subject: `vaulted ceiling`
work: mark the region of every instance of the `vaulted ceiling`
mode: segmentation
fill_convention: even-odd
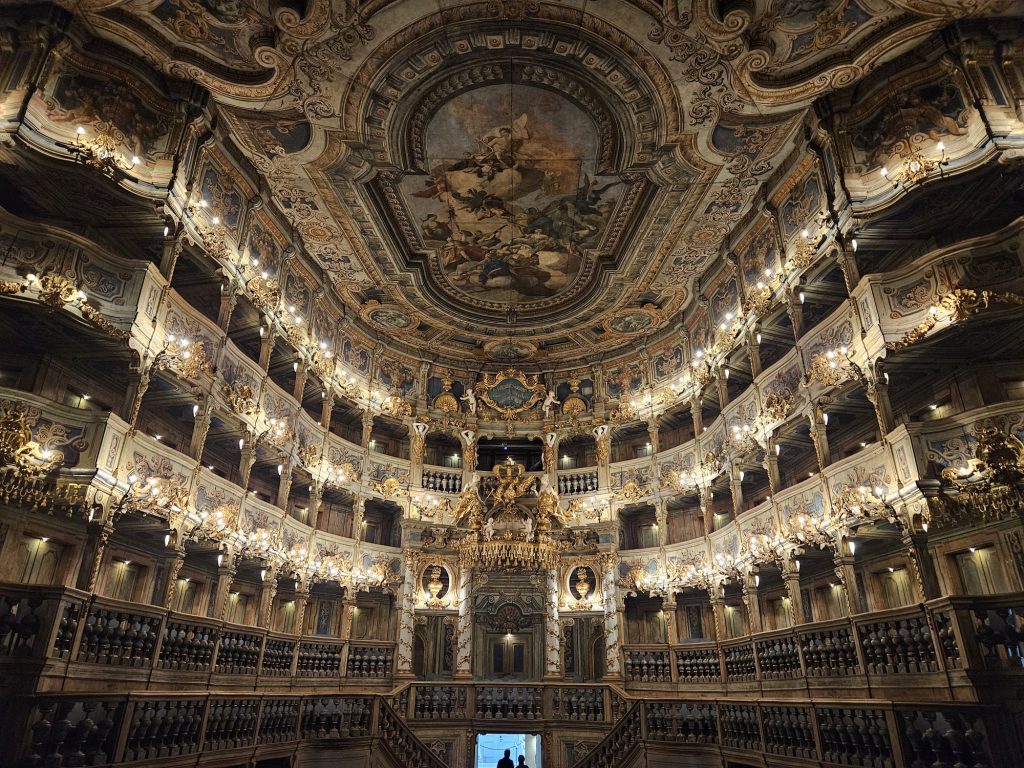
[[[366,331],[403,349],[459,362],[583,361],[628,350],[641,338],[672,330],[725,260],[736,227],[766,205],[766,185],[782,170],[817,161],[806,137],[815,99],[851,84],[958,17],[1015,13],[1014,0],[694,0],[660,4],[643,0],[484,0],[380,0],[352,5],[330,0],[77,0],[67,3],[95,38],[128,49],[168,76],[195,82],[216,102],[220,123],[215,133],[232,144],[257,172],[252,187],[267,190],[301,242],[301,252]],[[213,188],[202,191],[219,216],[229,221],[240,201]],[[138,137],[162,115],[134,115]],[[74,87],[68,84],[62,106],[74,101]]]

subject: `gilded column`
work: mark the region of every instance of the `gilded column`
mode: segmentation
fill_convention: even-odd
[[[237,294],[231,289],[230,285],[222,284],[220,303],[217,323],[221,331],[226,334],[229,328],[231,317],[237,302]]]
[[[193,430],[190,442],[189,451],[190,457],[197,461],[201,461],[206,440],[211,424],[213,405],[212,398],[207,395],[203,395],[195,409]]]
[[[913,533],[906,530],[901,537],[921,595],[922,600],[932,600],[942,596],[935,562],[928,547],[928,533]]]
[[[690,403],[693,426],[695,436],[700,436],[703,431],[702,410],[700,400],[695,398]]]
[[[789,599],[793,625],[803,624],[805,620],[805,612],[800,582],[800,570],[797,558],[788,558],[783,562],[782,571],[783,582]]]
[[[764,631],[763,619],[758,592],[758,576],[754,573],[749,573],[744,578],[742,585],[742,598],[747,611],[750,633],[758,633]]]
[[[473,476],[476,471],[477,457],[477,440],[476,431],[469,429],[464,429],[459,432],[462,446],[462,483],[463,487],[467,487],[473,482]]]
[[[276,502],[276,506],[286,510],[292,483],[292,467],[290,459],[286,459],[280,467],[280,478]]]
[[[461,566],[459,572],[456,597],[458,604],[458,621],[456,629],[455,672],[455,678],[467,678],[472,676],[473,613],[472,608],[472,569],[467,566]]]
[[[305,615],[307,610],[310,593],[308,583],[300,582],[297,579],[295,589],[295,608],[293,624],[291,631],[295,634],[304,634]]]
[[[181,547],[177,547],[173,550],[173,554],[167,563],[167,570],[163,601],[163,607],[167,609],[173,609],[173,605],[177,591],[177,583],[180,572],[184,564],[186,555],[185,549]]]
[[[821,405],[816,404],[813,409],[812,413],[808,414],[810,425],[809,435],[813,442],[815,448],[819,469],[823,469],[829,465],[830,451],[827,434],[825,418],[823,409]]]
[[[547,475],[551,488],[558,489],[558,478],[557,474],[558,464],[558,460],[559,437],[557,432],[551,431],[544,434],[543,459],[543,467]]]
[[[260,600],[258,622],[258,626],[268,629],[272,629],[271,623],[273,615],[274,603],[278,587],[278,580],[276,570],[272,567],[267,567],[262,574],[263,581],[260,592]]]
[[[416,557],[414,552],[407,550],[404,554],[404,573],[403,582],[400,594],[400,607],[399,628],[395,667],[396,677],[411,677],[413,673],[412,668],[412,661],[414,637],[414,612],[416,593]]]
[[[237,570],[237,562],[233,554],[224,553],[217,571],[217,582],[214,605],[213,618],[224,620],[227,610],[228,598]]]
[[[270,363],[275,340],[275,336],[273,330],[265,326],[261,326],[261,333],[259,357],[258,363],[263,372],[267,373]]]
[[[546,577],[546,594],[545,605],[546,609],[545,634],[545,678],[550,679],[557,679],[561,677],[561,627],[559,623],[558,605],[560,596],[559,581],[559,569],[555,567],[547,570]]]
[[[410,434],[410,482],[413,487],[422,487],[423,466],[425,455],[425,439],[429,430],[429,426],[426,422],[413,421]]]
[[[301,404],[304,398],[305,385],[308,377],[308,369],[305,361],[301,360],[297,362],[295,370],[295,385],[293,391],[293,397]]]
[[[834,555],[835,573],[843,588],[846,599],[849,615],[854,615],[863,613],[865,609],[857,586],[853,555],[841,554],[838,550]],[[846,546],[845,541],[840,544],[841,549]]]
[[[664,597],[662,610],[665,617],[667,634],[667,641],[669,645],[675,645],[679,643],[678,635],[677,616],[677,606],[675,596]]]
[[[109,522],[90,524],[87,529],[86,539],[82,561],[77,582],[77,588],[90,592],[95,592],[97,585],[101,566],[107,543],[113,531],[113,525]]]
[[[760,356],[760,343],[758,340],[760,334],[752,334],[748,337],[747,344],[751,370],[751,374],[753,378],[757,378],[762,373],[762,366]]]
[[[602,590],[604,613],[605,658],[605,680],[623,680],[622,666],[620,631],[621,612],[624,608],[618,598],[616,586],[618,558],[613,554],[604,555],[604,571],[602,575]]]
[[[606,492],[610,486],[610,465],[611,433],[609,425],[605,424],[600,424],[592,430],[596,441],[596,456],[598,467],[598,488]]]

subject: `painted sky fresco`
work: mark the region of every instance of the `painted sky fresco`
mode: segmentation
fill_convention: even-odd
[[[623,185],[613,176],[595,176],[598,139],[596,127],[584,112],[560,96],[538,88],[508,84],[474,89],[451,100],[434,116],[427,129],[425,147],[429,176],[407,176],[402,187],[426,245],[434,251],[449,290],[455,294],[468,294],[487,301],[519,304],[550,299],[571,286],[580,274],[589,250],[598,247]]]

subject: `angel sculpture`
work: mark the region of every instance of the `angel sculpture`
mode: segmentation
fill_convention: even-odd
[[[466,389],[465,393],[460,398],[460,400],[466,402],[467,408],[471,414],[475,415],[477,407],[477,399],[475,394],[472,389]]]
[[[556,399],[555,391],[549,389],[542,405],[542,409],[545,416],[549,416],[551,411],[554,406],[560,404],[560,401]]]

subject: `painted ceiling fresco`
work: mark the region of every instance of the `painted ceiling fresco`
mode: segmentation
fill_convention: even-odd
[[[659,349],[695,315],[707,316],[709,328],[690,334],[711,343],[718,312],[740,312],[745,290],[738,281],[779,264],[794,236],[825,210],[829,191],[818,183],[804,122],[816,98],[859,83],[894,56],[963,17],[1015,14],[1021,0],[845,0],[607,0],[601,4],[531,0],[369,1],[307,0],[300,11],[276,0],[77,0],[74,6],[93,36],[135,52],[166,76],[207,90],[219,126],[249,164],[245,170],[211,169],[201,193],[240,205],[263,190],[286,224],[311,283],[302,295],[328,292],[368,347],[384,341],[395,351],[456,365],[517,361],[567,364],[633,354],[646,342]],[[859,165],[877,166],[904,128],[955,137],[965,133],[964,107],[955,89],[929,81],[900,96],[896,110],[871,102],[869,114],[851,130]],[[781,240],[756,239],[763,256],[729,253],[754,219],[781,171],[800,181],[801,200],[787,203],[789,191],[779,192]],[[59,96],[74,110],[76,83],[69,78]],[[709,305],[710,289],[727,297],[727,309]],[[240,227],[225,209],[220,218]],[[142,128],[133,134],[154,144]],[[142,142],[138,154],[154,153]]]
[[[520,304],[557,296],[593,270],[584,268],[603,237],[622,186],[619,178],[597,174],[598,136],[592,121],[581,109],[549,91],[516,85],[496,85],[466,92],[446,103],[431,120],[426,131],[427,178],[407,177],[400,186],[418,224],[424,245],[433,250],[448,292],[508,304]]]

